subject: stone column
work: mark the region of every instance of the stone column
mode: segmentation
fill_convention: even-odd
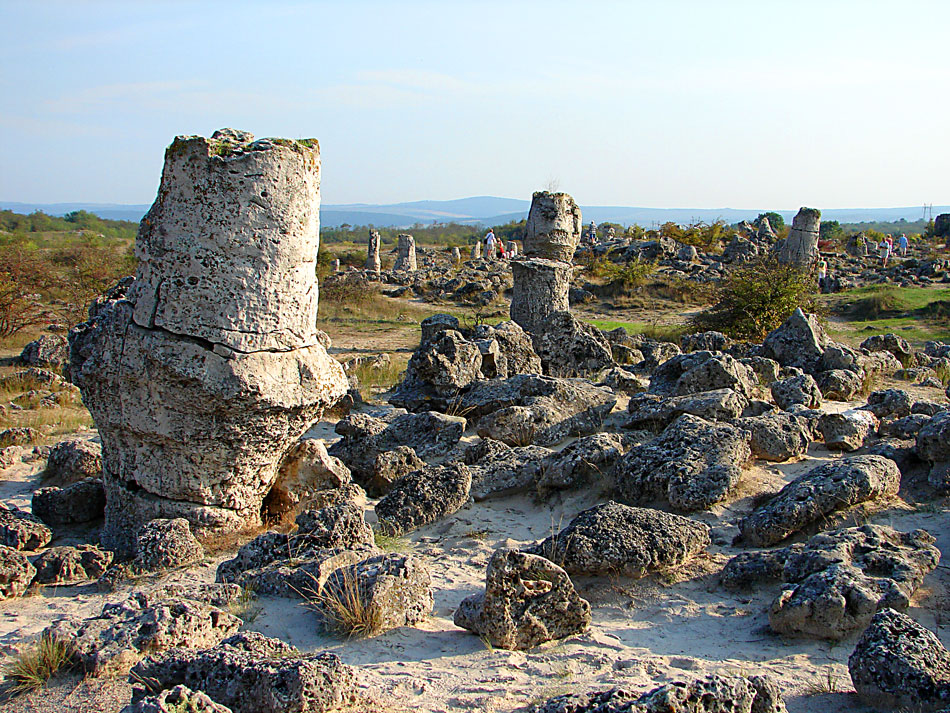
[[[818,257],[818,241],[820,229],[820,210],[802,207],[793,220],[792,228],[787,238],[776,246],[778,260],[785,264],[794,266],[801,270],[809,270],[815,267]]]
[[[481,258],[481,242],[479,241],[474,244],[471,250],[470,257],[471,260],[476,260]]]
[[[339,272],[341,268],[341,263],[340,259],[334,259],[331,263],[331,268],[333,272]]]
[[[455,264],[458,265],[461,261],[461,255],[460,251],[458,247],[452,247],[452,257]]]
[[[581,212],[572,197],[564,193],[552,193],[545,191],[534,193],[526,225],[526,234],[523,244],[523,258],[511,262],[513,274],[513,291],[510,311],[511,319],[528,332],[537,332],[544,324],[550,314],[569,310],[568,294],[573,273],[573,256],[580,240],[582,221]]]
[[[138,529],[152,518],[186,517],[199,536],[260,524],[262,501],[272,485],[282,454],[347,391],[342,367],[319,345],[316,324],[318,293],[315,271],[319,240],[319,148],[315,140],[255,139],[245,131],[221,130],[210,137],[180,136],[168,147],[157,199],[141,223],[136,241],[137,274],[126,295],[117,287],[98,302],[91,319],[70,333],[71,373],[97,426],[102,443],[106,507],[102,543],[122,555],[130,555]]]
[[[379,275],[381,268],[381,263],[379,254],[380,246],[380,234],[376,230],[371,230],[369,236],[367,250],[367,257],[365,265],[365,269],[369,271],[374,272]]]
[[[412,235],[408,234],[398,234],[397,252],[397,256],[393,271],[408,271],[413,272],[417,270],[416,252],[414,238]]]
[[[509,258],[517,257],[518,253],[518,247],[517,243],[513,241],[509,241],[507,244],[507,249]]]

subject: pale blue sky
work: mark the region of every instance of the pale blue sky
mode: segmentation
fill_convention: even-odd
[[[148,203],[155,198],[164,148],[176,134],[205,134],[227,125],[263,136],[316,137],[322,143],[324,203],[387,202],[486,195],[528,199],[533,190],[556,185],[584,204],[666,207],[872,207],[950,203],[950,53],[947,42],[950,2],[847,0],[813,2],[678,0],[639,2],[415,2],[131,2],[0,1],[0,132],[0,200],[30,202],[78,201]]]

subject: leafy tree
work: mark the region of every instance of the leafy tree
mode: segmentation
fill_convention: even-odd
[[[758,224],[763,218],[767,218],[772,229],[778,234],[785,226],[784,218],[778,213],[773,211],[761,213],[756,218],[755,223]]]
[[[844,237],[844,231],[839,222],[831,220],[833,221],[823,221],[820,226],[820,238],[824,240],[835,240]]]

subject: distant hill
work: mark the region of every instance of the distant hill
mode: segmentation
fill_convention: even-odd
[[[321,209],[321,224],[327,227],[338,227],[343,224],[385,227],[408,227],[416,223],[453,222],[477,226],[501,224],[526,218],[531,201],[485,196],[443,201],[417,201],[383,205],[371,204],[324,204]],[[585,222],[611,222],[627,225],[637,223],[647,228],[669,221],[684,223],[722,219],[729,224],[752,219],[769,208],[745,209],[722,208],[718,209],[683,208],[669,209],[621,206],[581,206]],[[39,204],[0,202],[0,208],[27,214],[36,210],[59,216],[75,210],[86,210],[104,218],[139,221],[150,205],[75,203]],[[853,209],[822,209],[822,217],[827,220],[836,220],[843,223],[896,221],[902,219],[913,221],[921,219],[922,207],[908,207]],[[797,209],[776,211],[788,221],[797,213]],[[950,206],[933,206],[933,214],[950,213]]]

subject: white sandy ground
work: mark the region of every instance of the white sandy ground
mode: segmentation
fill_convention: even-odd
[[[713,543],[706,555],[679,569],[639,580],[623,577],[574,579],[579,591],[592,603],[593,624],[589,632],[525,652],[493,651],[477,637],[452,625],[452,613],[463,598],[482,589],[487,561],[496,547],[531,544],[567,524],[578,512],[607,498],[598,486],[541,500],[532,494],[470,504],[455,515],[410,534],[411,549],[430,565],[435,593],[434,613],[422,626],[391,631],[371,639],[342,641],[319,633],[316,617],[298,600],[259,598],[259,612],[244,627],[286,640],[304,651],[332,650],[357,668],[359,687],[374,710],[463,711],[511,711],[562,693],[620,686],[642,692],[666,682],[699,677],[707,673],[770,674],[781,684],[790,713],[826,713],[830,711],[870,711],[854,695],[846,665],[858,635],[838,643],[782,637],[769,630],[767,608],[777,590],[775,584],[747,593],[733,593],[718,586],[718,572],[730,557],[744,550],[730,546],[738,520],[764,492],[775,492],[793,477],[823,460],[841,457],[814,443],[806,460],[778,465],[759,462],[745,473],[733,501],[691,516],[712,526]],[[120,592],[104,596],[90,586],[45,588],[35,596],[0,603],[0,650],[11,654],[60,615],[96,615],[104,602],[125,596]],[[59,677],[44,690],[0,703],[0,710],[13,712],[116,713],[129,701],[130,687],[123,679],[81,679],[76,675]],[[908,504],[927,495],[920,473],[902,484],[902,496],[869,516],[859,510],[829,522],[829,526],[869,521],[890,525],[905,532],[921,526],[933,533],[942,552],[950,552],[950,535],[945,524],[950,503],[945,499]],[[927,577],[908,613],[950,644],[946,613],[950,592],[950,567],[942,565]],[[6,474],[0,488],[1,500],[28,507],[38,468],[24,466]],[[138,587],[151,587],[169,581],[213,581],[217,564],[232,554],[210,557],[201,566],[139,581]],[[320,425],[319,434],[332,437],[330,425]],[[52,544],[78,541],[80,533]],[[843,410],[848,404],[831,404],[827,410]]]

